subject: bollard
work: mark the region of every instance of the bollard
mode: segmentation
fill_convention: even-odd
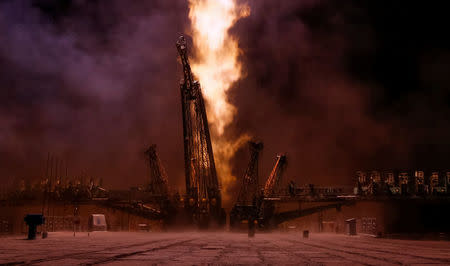
[[[42,225],[45,221],[45,219],[43,215],[41,214],[27,214],[24,219],[24,220],[27,224],[29,227],[28,234],[28,238],[29,240],[36,239],[36,230],[38,225]]]
[[[73,235],[75,238],[75,233],[77,229],[78,225],[79,226],[81,222],[81,220],[79,216],[74,216],[73,223]]]
[[[253,220],[249,220],[248,223],[248,237],[254,237],[255,233],[255,224]]]
[[[304,230],[303,233],[303,238],[309,238],[309,230]]]

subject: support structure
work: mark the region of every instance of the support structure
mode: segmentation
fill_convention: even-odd
[[[165,170],[162,164],[156,151],[156,145],[151,145],[146,151],[145,153],[147,157],[149,165],[150,175],[150,180],[148,190],[152,195],[167,198],[168,196],[168,178]]]
[[[263,147],[263,143],[250,141],[248,142],[250,153],[250,160],[242,181],[242,186],[239,193],[237,201],[230,213],[230,225],[232,228],[237,226],[241,221],[245,220],[251,225],[257,218],[258,212],[261,202],[261,195],[259,195],[258,168],[258,163],[259,155]]]
[[[242,181],[243,183],[238,196],[237,204],[242,205],[254,205],[255,198],[258,196],[258,187],[259,183],[258,168],[258,163],[259,155],[263,147],[263,142],[257,142],[249,141],[248,143],[251,157],[244,176]]]
[[[286,155],[280,154],[282,155],[277,155],[276,163],[275,163],[274,167],[265,184],[264,189],[264,195],[265,197],[269,197],[273,196],[276,192],[277,187],[281,181],[281,178],[285,168],[286,164]]]
[[[180,85],[182,108],[184,147],[186,189],[187,196],[186,205],[189,214],[191,212],[193,221],[202,227],[208,226],[211,219],[221,225],[225,223],[224,211],[221,207],[221,194],[214,159],[205,105],[199,82],[195,81],[191,70],[188,58],[187,44],[184,37],[181,36],[176,44],[183,68],[184,78]]]
[[[286,155],[282,154],[277,155],[275,164],[265,184],[263,194],[264,198],[259,209],[259,226],[265,228],[269,228],[274,226],[274,222],[275,205],[271,198],[275,196],[277,192],[278,186],[280,184],[282,176],[286,166],[287,161],[286,159]]]

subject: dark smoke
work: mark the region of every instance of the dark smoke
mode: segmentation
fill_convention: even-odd
[[[445,36],[445,16],[438,6],[406,5],[389,1],[255,1],[250,1],[253,15],[240,21],[233,31],[240,39],[247,77],[237,84],[232,97],[237,104],[240,112],[237,128],[247,130],[264,140],[263,175],[268,174],[276,152],[287,152],[289,165],[286,177],[294,179],[301,183],[349,184],[356,169],[422,168],[429,169],[445,169],[448,165],[450,141],[447,137],[450,132],[449,120],[450,114],[449,102],[450,93],[448,40]]]
[[[298,183],[349,184],[355,169],[388,168],[446,168],[450,154],[449,68],[450,55],[445,35],[445,15],[440,7],[403,5],[385,1],[273,1],[254,0],[249,2],[253,14],[239,22],[230,32],[239,38],[246,77],[234,86],[230,98],[239,110],[237,121],[230,129],[233,133],[248,132],[264,141],[265,147],[261,163],[260,178],[267,176],[277,152],[287,152],[289,163],[286,179],[294,178]],[[44,173],[47,153],[51,152],[68,162],[70,175],[79,175],[83,172],[103,178],[108,187],[124,187],[144,183],[147,177],[143,152],[148,144],[155,143],[173,186],[183,186],[183,155],[178,83],[181,73],[174,44],[178,34],[189,30],[187,1],[55,0],[28,1],[22,0],[2,0],[0,4],[0,155],[0,177],[5,184],[16,178],[38,178]],[[248,156],[243,149],[237,154],[235,172],[239,177],[243,173]]]
[[[102,177],[109,186],[130,185],[144,182],[146,178],[144,152],[147,144],[157,143],[164,162],[169,166],[181,165],[168,171],[176,179],[182,176],[181,130],[179,110],[178,80],[181,75],[177,62],[174,41],[187,23],[187,4],[182,1],[143,1],[131,3],[119,1],[2,1],[0,8],[0,28],[2,33],[0,51],[2,93],[0,98],[2,179],[41,176],[45,168],[45,162],[48,151],[68,162],[70,175],[79,175],[85,172],[89,175]]]

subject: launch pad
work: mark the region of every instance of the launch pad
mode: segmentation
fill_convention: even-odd
[[[403,265],[411,265],[415,264],[428,265],[450,265],[450,248],[447,241],[422,241],[381,239],[365,236],[351,236],[331,234],[310,234],[309,239],[302,238],[301,233],[275,233],[259,234],[250,239],[245,235],[233,233],[218,232],[212,233],[202,232],[159,233],[97,232],[89,236],[85,233],[81,233],[74,237],[69,233],[50,233],[48,239],[38,239],[34,241],[27,241],[20,237],[11,237],[3,238],[0,242],[0,263],[10,264],[81,265],[94,265],[98,264],[117,265],[204,265],[208,264],[221,265],[257,265]]]

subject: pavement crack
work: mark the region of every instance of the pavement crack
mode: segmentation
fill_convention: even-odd
[[[373,259],[388,262],[395,264],[402,265],[403,263],[399,261],[394,260],[385,258],[377,257],[357,252],[348,251],[340,249],[327,247],[321,245],[309,243],[307,243],[299,241],[287,240],[288,242],[300,244],[299,243],[309,246],[323,249],[337,252],[341,252],[349,254]],[[374,264],[366,263],[356,260],[352,260],[343,256],[342,256],[335,254],[329,253],[327,254],[342,258],[346,260],[352,261],[352,262],[361,264],[366,265],[372,265]]]
[[[154,243],[159,241],[163,241],[170,240],[170,238],[166,239],[149,241],[142,243],[112,247],[104,249],[97,250],[84,252],[78,252],[61,255],[37,259],[26,261],[9,262],[8,265],[31,265],[39,263],[54,261],[65,259],[65,258],[70,257],[78,256],[82,255],[100,253],[106,251],[110,251],[120,249],[137,247]]]
[[[155,251],[169,248],[177,245],[182,244],[196,240],[197,239],[189,239],[187,240],[179,241],[165,245],[152,248],[140,251],[138,251],[126,253],[119,254],[108,258],[104,258],[104,259],[89,263],[83,264],[81,265],[94,265],[101,264],[132,256]]]
[[[450,263],[450,259],[436,258],[425,257],[423,256],[405,253],[403,252],[396,252],[389,250],[385,250],[371,247],[370,251],[374,251],[383,253],[387,253],[395,255],[399,255],[403,257],[408,256],[413,258],[430,260],[447,263]],[[361,250],[365,251],[368,249],[364,248],[355,246],[343,245],[341,243],[340,247],[344,247],[348,248]],[[332,244],[334,244],[330,242],[321,240],[323,243]],[[404,263],[398,261],[399,265]],[[374,256],[367,256],[370,257],[376,257]]]

